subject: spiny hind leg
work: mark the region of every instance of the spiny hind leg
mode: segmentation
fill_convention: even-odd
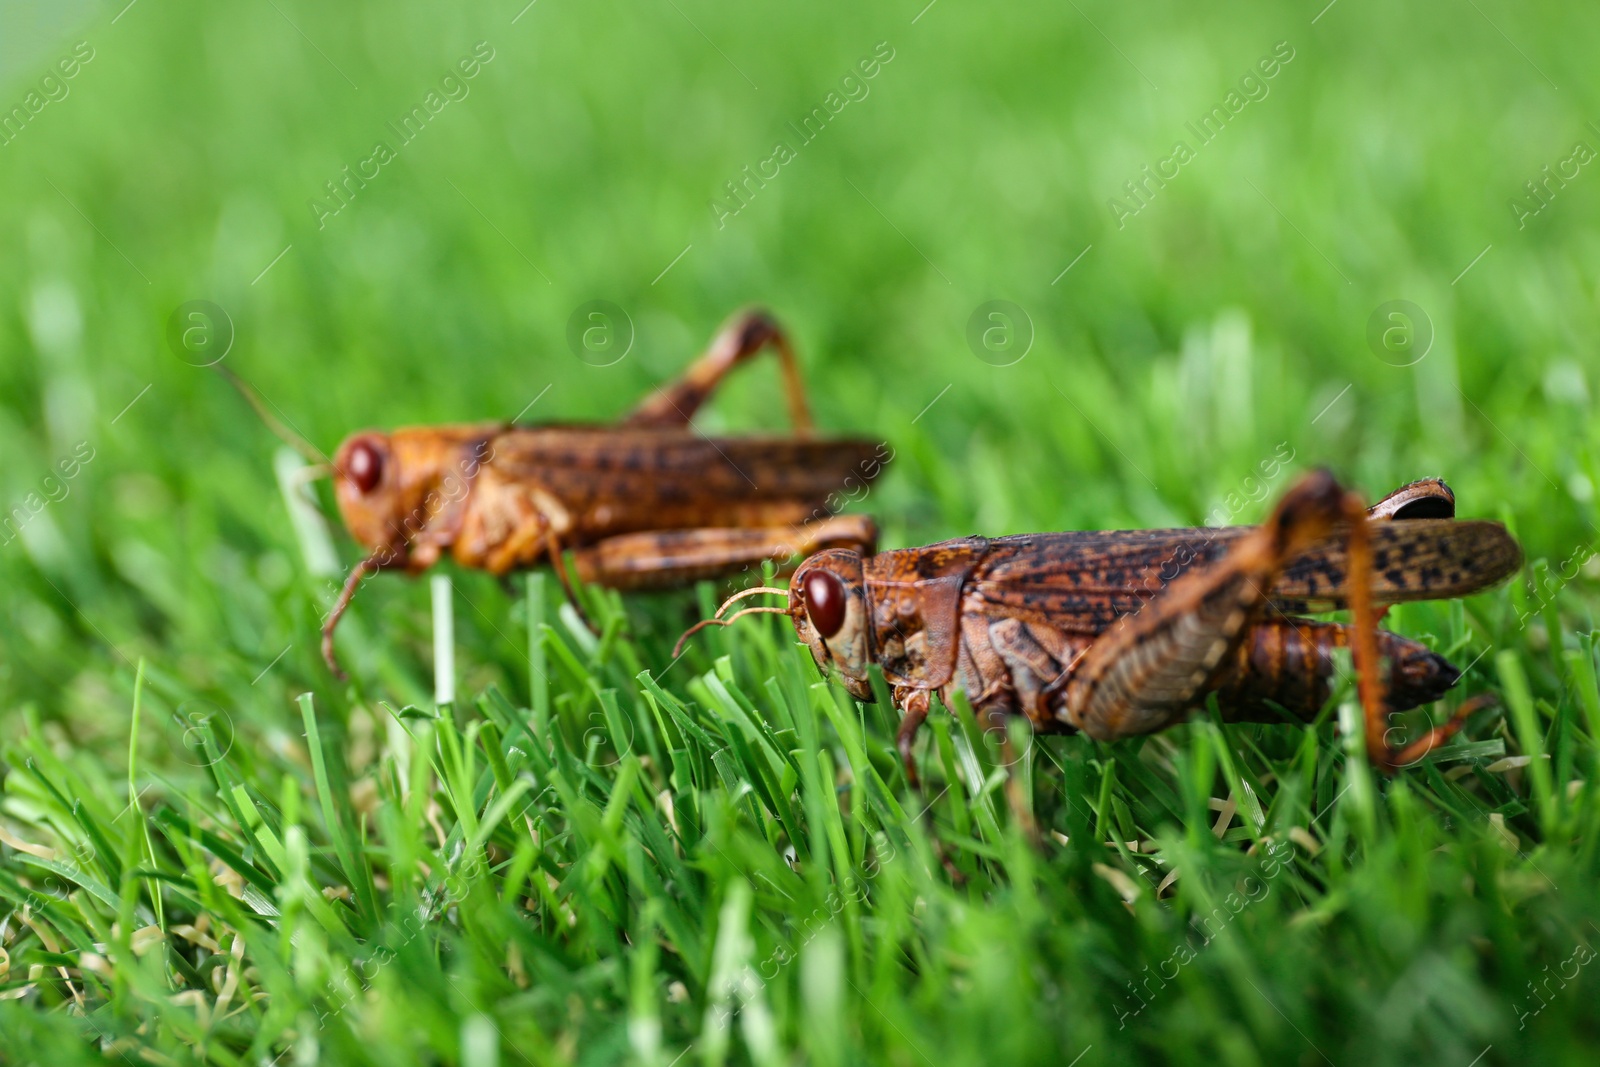
[[[1218,561],[1192,569],[1167,586],[1139,612],[1126,617],[1092,644],[1077,663],[1063,691],[1064,712],[1069,724],[1102,741],[1152,732],[1178,721],[1199,701],[1215,671],[1236,648],[1269,600],[1272,587],[1283,567],[1298,554],[1345,522],[1364,531],[1365,511],[1325,470],[1308,474],[1284,495],[1268,521],[1246,534]],[[1360,618],[1370,615],[1366,597]]]
[[[1433,727],[1421,737],[1408,743],[1388,747],[1387,767],[1395,771],[1418,763],[1434,749],[1444,744],[1460,730],[1471,716],[1479,711],[1499,703],[1498,697],[1491,693],[1481,693],[1465,700],[1446,723]]]
[[[789,337],[771,314],[761,309],[751,309],[735,315],[716,335],[707,351],[676,380],[659,388],[621,422],[623,427],[670,427],[687,425],[730,371],[768,346],[774,348],[780,360],[792,425],[797,434],[810,434],[812,423],[796,358]]]
[[[656,531],[617,535],[576,550],[573,554],[579,576],[585,581],[620,589],[660,588],[685,585],[697,580],[737,574],[742,570],[758,570],[763,562],[787,563],[790,559],[834,547],[852,548],[871,555],[878,535],[875,523],[867,516],[844,515],[795,526],[726,528],[722,527]]]
[[[1372,562],[1368,514],[1355,494],[1343,490],[1327,471],[1315,471],[1290,489],[1267,522],[1253,530],[1217,563],[1191,571],[1167,587],[1138,614],[1127,617],[1089,648],[1065,690],[1065,711],[1069,721],[1092,736],[1108,740],[1153,731],[1177,721],[1207,690],[1214,671],[1234,652],[1270,598],[1271,588],[1286,564],[1311,545],[1342,527],[1348,539],[1348,575],[1344,592],[1354,618],[1348,634],[1353,649],[1369,759],[1382,769],[1393,770],[1415,761],[1453,735],[1480,704],[1470,702],[1450,722],[1401,747],[1391,745],[1371,588]],[[1439,507],[1440,493],[1431,487],[1421,494],[1427,509]],[[1405,518],[1404,501],[1395,510]]]
[[[1388,494],[1367,509],[1368,517],[1375,520],[1405,520],[1427,518],[1454,518],[1456,513],[1455,494],[1441,478],[1425,478],[1407,484]]]

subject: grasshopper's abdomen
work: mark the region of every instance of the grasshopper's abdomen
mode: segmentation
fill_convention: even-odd
[[[1211,676],[1195,704],[1203,707],[1205,694],[1215,692],[1225,721],[1282,723],[1287,716],[1311,722],[1331,695],[1335,671],[1333,650],[1349,646],[1350,627],[1340,624],[1285,618],[1256,623]],[[1067,684],[1079,658],[1094,641],[1089,636],[1065,634],[1049,626],[1008,618],[991,620],[964,618],[958,681],[976,708],[1026,715],[1038,730],[1052,733],[1073,731],[1065,705]],[[1378,631],[1378,649],[1387,669],[1384,688],[1386,709],[1396,713],[1438,700],[1456,681],[1460,672],[1441,656],[1416,641],[1388,631]]]
[[[1274,705],[1308,721],[1317,715],[1330,695],[1334,674],[1333,650],[1349,647],[1350,627],[1341,624],[1285,619],[1258,623],[1240,644],[1237,653],[1220,667],[1208,687],[1217,693],[1219,705],[1228,721],[1282,722],[1284,715]],[[1403,711],[1438,700],[1455,684],[1460,672],[1441,656],[1416,641],[1381,629],[1378,634],[1379,655],[1385,662],[1385,707],[1392,712]]]

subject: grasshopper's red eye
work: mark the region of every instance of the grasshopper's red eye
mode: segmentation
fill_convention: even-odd
[[[842,581],[830,571],[818,570],[813,572],[804,579],[802,591],[808,615],[814,628],[823,639],[830,639],[839,632],[844,623],[846,607],[846,594]]]
[[[383,465],[382,457],[376,448],[368,442],[360,441],[352,447],[346,462],[346,472],[360,491],[364,494],[369,493],[377,486],[382,477]]]

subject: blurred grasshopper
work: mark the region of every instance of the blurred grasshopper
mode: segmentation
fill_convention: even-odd
[[[1500,523],[1454,520],[1454,495],[1441,480],[1406,485],[1367,511],[1325,471],[1314,471],[1291,488],[1262,526],[975,537],[874,555],[848,550],[821,551],[798,566],[787,589],[762,588],[788,597],[788,607],[755,607],[696,626],[724,624],[748,612],[786,613],[824,672],[832,665],[855,698],[873,701],[867,666],[878,663],[904,718],[897,741],[910,781],[917,781],[911,745],[936,693],[946,704],[957,687],[992,725],[1020,713],[1041,733],[1083,732],[1103,742],[1150,733],[1182,721],[1213,693],[1227,721],[1313,720],[1330,696],[1334,648],[1353,647],[1369,755],[1387,771],[1413,763],[1454,734],[1480,702],[1468,701],[1448,723],[1401,747],[1388,743],[1387,716],[1438,700],[1460,677],[1455,667],[1418,642],[1377,629],[1374,605],[1465,596],[1505,579],[1522,564],[1521,549]],[[1349,606],[1354,622],[1348,625],[1295,617]]]
[[[322,628],[322,650],[331,670],[342,677],[332,646],[335,627],[365,575],[396,568],[414,576],[432,566],[448,550],[458,564],[499,574],[549,561],[576,605],[563,553],[570,550],[582,580],[621,589],[671,587],[841,545],[871,553],[878,533],[870,517],[834,515],[846,497],[857,500],[894,454],[887,446],[867,439],[815,440],[792,346],[771,316],[752,310],[734,317],[681,378],[661,388],[616,425],[487,423],[357,432],[342,442],[330,464],[338,506],[347,529],[370,553],[352,570]],[[689,421],[730,370],[770,345],[781,359],[794,434],[709,438],[692,429]],[[289,436],[252,393],[234,379],[271,426]]]

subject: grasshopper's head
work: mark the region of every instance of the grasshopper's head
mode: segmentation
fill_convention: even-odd
[[[870,623],[861,554],[849,549],[830,549],[808,557],[793,574],[789,590],[789,612],[799,637],[808,645],[817,664],[826,673],[830,665],[836,668],[845,687],[858,699],[870,701],[874,698],[867,675],[871,658]]]
[[[371,551],[385,556],[384,565],[406,565],[418,544],[443,547],[452,541],[461,521],[464,502],[485,458],[489,433],[484,427],[451,426],[403,429],[387,433],[366,430],[349,436],[340,446],[333,460],[335,495],[341,515],[351,535]]]

